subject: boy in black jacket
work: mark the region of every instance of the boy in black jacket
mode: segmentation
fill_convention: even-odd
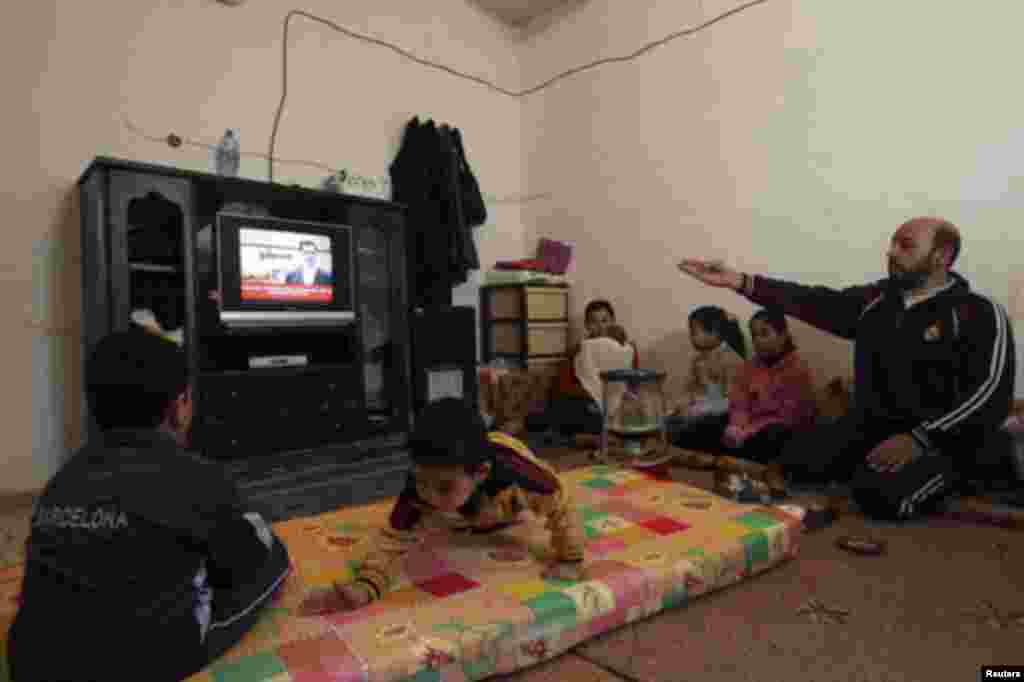
[[[855,392],[853,409],[838,422],[791,441],[782,457],[782,468],[790,478],[809,480],[851,480],[854,498],[865,515],[900,520],[934,508],[939,501],[971,480],[998,477],[1010,444],[1001,426],[1007,417],[1014,394],[1015,353],[1012,329],[1004,308],[970,288],[965,278],[950,270],[960,250],[960,232],[949,222],[939,218],[924,217],[907,221],[894,233],[887,256],[889,277],[872,284],[834,290],[739,273],[719,263],[685,260],[678,267],[708,285],[732,288],[756,304],[781,306],[787,314],[835,335],[855,341]]]
[[[34,509],[20,607],[8,636],[8,655],[12,682],[71,680],[179,680],[199,670],[239,640],[289,572],[287,551],[259,515],[246,510],[233,483],[219,466],[184,451],[193,411],[183,352],[173,343],[138,328],[110,335],[98,343],[85,366],[88,405],[103,435],[77,452],[47,484]]]

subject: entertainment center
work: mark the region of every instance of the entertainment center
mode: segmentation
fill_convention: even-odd
[[[164,330],[177,333],[187,356],[195,405],[192,446],[201,456],[223,460],[252,504],[273,520],[397,494],[408,462],[404,448],[411,423],[411,378],[404,208],[392,202],[100,157],[95,159],[80,177],[83,290],[83,341],[86,352],[105,334],[131,326],[134,312],[150,311]]]

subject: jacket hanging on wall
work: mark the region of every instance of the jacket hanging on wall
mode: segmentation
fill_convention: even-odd
[[[484,224],[487,219],[486,207],[478,181],[468,162],[462,140],[461,133],[458,129],[453,129],[452,133],[459,166],[459,178],[462,195],[463,212],[467,225],[471,227],[476,227]]]
[[[410,294],[409,301],[412,307],[426,307],[451,304],[451,288],[467,280],[469,271],[480,268],[472,231],[472,223],[467,218],[464,173],[464,164],[458,132],[445,125],[438,126],[432,120],[422,123],[415,116],[406,126],[399,152],[389,168],[394,200],[407,205],[407,274]],[[479,208],[469,207],[474,218],[480,218]]]

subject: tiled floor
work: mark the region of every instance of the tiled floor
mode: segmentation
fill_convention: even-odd
[[[545,667],[523,671],[509,678],[518,682],[535,682],[549,677],[567,682],[601,679],[607,669],[617,673],[613,679],[649,682],[710,682],[798,680],[869,682],[976,679],[981,665],[1019,661],[1019,641],[1024,632],[1024,574],[1018,569],[1024,557],[1024,539],[1018,531],[932,519],[901,525],[875,523],[861,516],[846,502],[844,515],[830,528],[803,536],[799,558],[730,588],[701,597],[685,607],[671,610],[588,641]],[[888,553],[880,557],[857,556],[839,550],[834,543],[843,534],[867,534],[888,540]],[[849,614],[845,619],[819,618],[807,608],[809,598]],[[707,488],[711,483],[711,473],[674,469],[672,477]],[[560,453],[555,462],[561,469],[587,462],[577,453]],[[797,505],[825,501],[806,494],[790,501]],[[594,671],[590,661],[604,667]]]
[[[936,519],[899,526],[880,525],[848,512],[833,527],[803,537],[799,558],[736,586],[699,598],[692,603],[598,637],[545,664],[502,678],[507,682],[678,682],[698,679],[702,682],[801,680],[867,682],[976,679],[981,665],[1020,663],[1020,643],[1024,628],[1024,540],[1019,532]],[[29,508],[0,516],[0,566],[17,560],[27,531]],[[880,558],[846,554],[834,546],[838,536],[853,533],[868,533],[888,540],[888,553]],[[560,471],[590,463],[586,453],[554,448],[540,453]],[[817,618],[805,608],[809,598],[849,613],[845,622]],[[710,473],[675,469],[672,477],[709,488]],[[811,498],[797,498],[794,503],[808,503]]]
[[[617,682],[631,678],[613,672],[600,664],[595,664],[574,653],[569,653],[522,672],[506,676],[492,678],[497,682],[554,682]]]

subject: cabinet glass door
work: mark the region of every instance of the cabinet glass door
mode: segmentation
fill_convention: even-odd
[[[371,426],[387,427],[392,417],[392,402],[389,387],[394,385],[392,374],[396,369],[394,360],[392,320],[391,279],[389,260],[389,235],[382,230],[362,227],[359,231],[357,247],[360,316],[364,349],[364,382],[366,393],[366,404]]]

